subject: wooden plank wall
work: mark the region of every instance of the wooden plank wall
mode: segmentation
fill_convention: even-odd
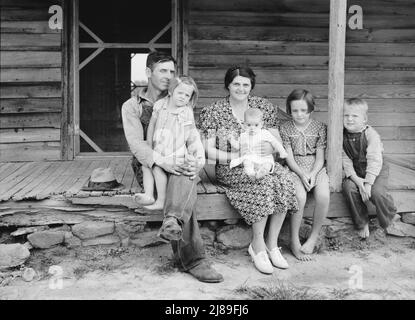
[[[257,75],[257,85],[253,93],[268,98],[285,111],[285,98],[295,88],[305,88],[311,91],[317,98],[316,118],[327,122],[328,47],[329,28],[329,0],[292,0],[288,1],[248,0],[189,0],[188,24],[188,70],[198,83],[201,93],[198,108],[195,113],[197,117],[201,107],[226,95],[223,85],[223,79],[227,68],[233,64],[249,64]],[[415,154],[415,35],[415,2],[411,0],[356,0],[348,5],[357,4],[363,8],[363,30],[347,30],[345,85],[345,97],[361,97],[367,99],[370,107],[369,121],[380,133],[384,141],[385,152],[389,154]]]
[[[60,160],[60,136],[62,101],[62,73],[61,30],[50,30],[48,22],[51,16],[48,12],[50,6],[60,4],[61,0],[0,0],[1,17],[0,58],[1,75],[0,80],[0,161]]]

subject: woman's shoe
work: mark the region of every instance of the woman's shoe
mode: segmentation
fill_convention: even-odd
[[[267,247],[266,249],[270,258],[271,261],[274,266],[281,269],[287,269],[289,266],[287,262],[283,256],[282,255],[279,247],[275,247],[274,249],[270,250]]]
[[[266,252],[267,251],[262,251],[257,254],[255,254],[252,248],[251,244],[248,249],[248,253],[249,253],[253,261],[256,268],[261,272],[267,274],[272,274],[274,270],[274,269],[270,261]]]

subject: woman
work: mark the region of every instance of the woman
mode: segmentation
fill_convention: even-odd
[[[248,67],[235,67],[229,68],[225,76],[225,89],[229,91],[229,96],[203,109],[200,115],[199,124],[208,159],[216,161],[216,177],[225,187],[227,196],[230,202],[239,212],[248,225],[252,225],[253,233],[253,238],[248,250],[257,269],[264,273],[271,274],[274,269],[272,265],[283,269],[288,268],[288,263],[281,254],[278,245],[278,237],[285,217],[288,211],[296,211],[298,207],[292,177],[289,171],[278,163],[275,163],[274,171],[261,179],[250,179],[246,174],[242,166],[230,169],[229,162],[241,155],[236,151],[232,151],[229,141],[230,136],[239,136],[243,129],[242,124],[244,112],[250,108],[259,108],[263,113],[264,126],[281,142],[277,127],[279,123],[277,110],[267,99],[249,95],[255,84],[255,73]],[[273,152],[271,145],[262,145],[263,155],[267,155]],[[267,223],[268,227],[266,238],[264,236]]]

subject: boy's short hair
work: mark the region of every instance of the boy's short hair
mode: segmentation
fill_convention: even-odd
[[[364,113],[365,114],[367,114],[368,110],[368,106],[367,102],[363,99],[359,98],[350,98],[345,100],[345,105],[350,106],[356,106],[361,109]]]
[[[154,68],[154,65],[158,63],[168,62],[170,61],[174,63],[175,66],[176,64],[176,62],[174,58],[170,55],[164,52],[160,51],[152,51],[147,57],[146,63],[146,67],[151,69],[153,72]]]
[[[168,90],[170,94],[173,94],[173,92],[177,86],[183,83],[192,87],[193,87],[193,92],[189,102],[190,102],[190,107],[192,108],[196,105],[199,94],[199,91],[197,86],[196,83],[192,77],[186,75],[182,75],[182,76],[175,77],[171,80],[170,81]]]
[[[286,110],[287,114],[291,115],[291,102],[294,101],[299,100],[303,100],[306,102],[307,106],[308,113],[311,113],[315,108],[315,103],[313,95],[308,91],[303,89],[296,89],[291,92],[287,98],[286,103]]]
[[[246,121],[247,118],[254,117],[259,117],[261,120],[262,122],[263,118],[263,113],[260,109],[256,108],[248,108],[244,113],[244,117]]]
[[[235,77],[240,76],[245,77],[250,79],[251,83],[251,90],[253,90],[255,86],[256,80],[256,76],[252,69],[249,67],[241,67],[237,65],[230,67],[227,71],[225,75],[224,82],[224,86],[226,90],[230,90],[228,88],[230,84],[234,79]]]

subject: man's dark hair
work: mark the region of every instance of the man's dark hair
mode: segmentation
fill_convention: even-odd
[[[164,52],[160,51],[152,51],[147,57],[146,63],[146,67],[151,69],[152,71],[153,69],[155,64],[160,63],[172,61],[176,66],[176,62],[174,58],[170,55]]]

